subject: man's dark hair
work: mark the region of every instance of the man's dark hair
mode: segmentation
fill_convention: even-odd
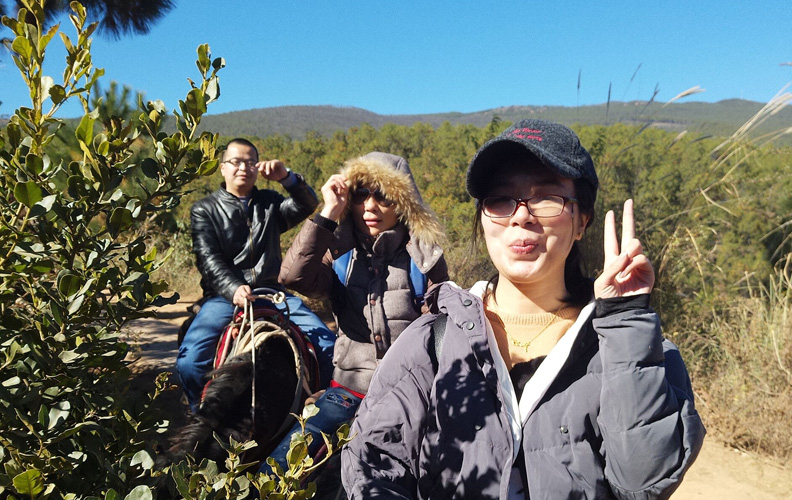
[[[229,146],[234,145],[241,145],[249,147],[253,149],[256,155],[257,160],[259,155],[257,149],[253,143],[246,139],[242,138],[234,138],[226,144],[223,148],[223,153],[221,161],[224,161],[226,152]]]

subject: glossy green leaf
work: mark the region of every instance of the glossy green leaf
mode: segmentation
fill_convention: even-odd
[[[16,356],[21,350],[21,346],[14,340],[6,350],[4,354],[5,354],[5,364],[7,365],[11,364],[14,360]]]
[[[85,194],[86,190],[84,181],[84,177],[80,175],[73,175],[67,178],[68,194],[73,198],[79,198]]]
[[[50,301],[50,309],[52,313],[54,320],[58,326],[63,325],[64,312],[62,307],[54,301]]]
[[[199,89],[192,89],[188,94],[186,98],[186,109],[190,116],[197,119],[203,115],[207,110],[205,98],[203,92]]]
[[[203,75],[208,71],[210,65],[209,52],[209,48],[208,44],[200,44],[197,49],[198,58],[196,64]]]
[[[149,487],[144,485],[138,485],[128,494],[124,498],[124,500],[152,500],[153,496]]]
[[[219,165],[219,160],[210,160],[202,163],[198,169],[197,174],[201,176],[207,176],[213,174],[217,169]]]
[[[51,211],[54,204],[57,199],[57,195],[49,195],[44,197],[33,206],[31,210],[31,216],[36,217],[40,217],[45,215]]]
[[[104,500],[121,500],[121,496],[116,490],[111,488],[105,494]]]
[[[167,109],[163,101],[158,99],[153,101],[148,101],[147,105],[148,109],[153,110],[161,114],[166,113]]]
[[[64,363],[68,364],[73,362],[81,357],[79,354],[73,351],[62,351],[58,356]]]
[[[109,152],[110,148],[110,143],[106,140],[102,140],[99,144],[96,149],[97,153],[102,156],[107,156]]]
[[[39,53],[43,53],[49,43],[54,35],[58,32],[59,27],[56,23],[55,25],[51,26],[48,32],[41,37],[38,43],[38,47]]]
[[[75,131],[75,135],[78,140],[86,145],[90,144],[93,138],[94,126],[94,119],[88,115],[84,115],[81,120],[80,123]]]
[[[48,411],[46,406],[45,405],[41,405],[39,409],[38,416],[38,422],[41,427],[46,427],[48,423]]]
[[[130,227],[133,221],[132,213],[127,209],[123,207],[118,207],[112,211],[110,218],[108,220],[108,226],[112,235],[115,236],[120,232]]]
[[[14,195],[17,201],[25,206],[30,207],[42,200],[43,196],[43,191],[34,181],[18,182],[14,189]]]
[[[158,162],[152,158],[145,158],[141,164],[141,169],[144,175],[149,178],[156,180],[159,176],[159,172],[160,168]]]
[[[54,84],[53,78],[48,76],[41,76],[41,94],[44,96],[50,96],[50,91]]]
[[[68,419],[71,409],[71,405],[69,401],[59,401],[49,412],[48,419],[49,423],[47,427],[49,431]]]
[[[74,47],[72,42],[70,38],[64,33],[59,31],[59,35],[61,39],[64,44],[64,46],[69,53],[72,52]]]
[[[206,103],[210,103],[218,99],[220,95],[219,79],[216,77],[212,77],[207,83],[205,91]]]
[[[8,137],[11,148],[18,148],[21,142],[22,138],[20,127],[15,123],[11,122],[7,124],[5,131]]]
[[[42,157],[38,155],[30,153],[25,158],[25,165],[27,170],[35,175],[40,175],[44,168],[44,161]]]
[[[69,304],[67,311],[70,315],[76,314],[82,306],[85,299],[85,294],[77,294]]]
[[[66,96],[66,91],[64,87],[56,84],[52,86],[49,90],[49,95],[54,104],[60,104],[65,100]]]
[[[130,463],[130,466],[134,466],[139,465],[145,470],[150,470],[154,467],[155,463],[153,459],[149,453],[145,450],[141,450],[134,455]]]
[[[15,38],[11,46],[12,51],[16,53],[22,60],[26,65],[29,64],[33,53],[33,48],[30,43],[26,38],[20,36]]]
[[[82,281],[80,277],[71,271],[63,270],[58,274],[57,281],[57,287],[60,294],[64,297],[69,297],[78,291],[82,285]]]
[[[30,469],[18,475],[13,478],[13,485],[17,492],[23,495],[27,495],[33,498],[43,492],[44,488],[44,482],[42,473],[38,470],[34,469]]]

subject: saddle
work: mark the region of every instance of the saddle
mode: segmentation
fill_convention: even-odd
[[[254,425],[257,420],[255,415],[257,390],[256,383],[257,363],[267,362],[266,356],[262,358],[260,353],[268,342],[286,341],[291,348],[297,380],[294,391],[289,414],[300,412],[303,403],[308,396],[319,390],[320,381],[319,366],[315,349],[308,337],[289,318],[289,311],[284,292],[266,288],[253,289],[254,301],[246,301],[244,308],[236,308],[231,322],[224,330],[218,342],[213,367],[216,371],[239,357],[252,360],[253,374],[251,378],[251,414]],[[285,431],[292,425],[292,418],[285,418],[275,435]],[[211,386],[211,378],[204,388],[204,396]],[[276,308],[274,304],[285,304],[284,310]],[[255,429],[250,430],[255,434]]]

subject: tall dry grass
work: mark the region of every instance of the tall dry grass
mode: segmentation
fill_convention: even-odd
[[[792,460],[792,364],[792,255],[787,255],[767,282],[750,277],[745,288],[746,296],[735,296],[733,302],[725,308],[703,320],[706,334],[690,336],[683,349],[694,356],[688,360],[692,378],[695,382],[699,410],[708,427],[718,438],[735,447],[768,455],[786,463]]]
[[[685,269],[699,274],[700,288],[681,309],[682,318],[672,320],[676,328],[670,334],[684,353],[698,398],[698,408],[711,434],[735,447],[772,457],[785,464],[792,461],[792,331],[792,254],[780,255],[776,252],[777,263],[768,276],[747,275],[736,283],[725,283],[718,278],[726,274],[712,262],[719,246],[711,244],[728,228],[697,221],[697,208],[703,206],[738,217],[740,213],[730,207],[740,206],[740,187],[734,179],[738,170],[747,166],[756,152],[782,135],[792,133],[792,127],[752,138],[754,129],[792,100],[792,95],[784,89],[732,136],[715,148],[709,174],[703,178],[697,195],[676,214],[671,236],[660,251],[656,262],[660,276]]]

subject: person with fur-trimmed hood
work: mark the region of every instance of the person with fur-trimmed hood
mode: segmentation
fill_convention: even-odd
[[[279,276],[281,284],[312,298],[330,297],[332,309],[338,328],[338,338],[335,345],[333,379],[329,388],[315,400],[320,412],[308,421],[307,430],[314,434],[313,445],[317,449],[324,443],[319,432],[331,434],[342,424],[350,421],[367,391],[374,371],[383,356],[402,331],[421,314],[421,304],[411,280],[416,268],[424,275],[427,287],[448,280],[448,272],[441,245],[445,234],[436,216],[423,201],[406,160],[400,156],[379,152],[372,153],[347,161],[339,173],[331,176],[321,189],[325,201],[321,212],[305,224],[284,258]],[[285,469],[291,434],[300,430],[299,423],[282,441],[272,456]],[[334,260],[347,259],[340,279]],[[266,463],[261,470],[268,471]]]

